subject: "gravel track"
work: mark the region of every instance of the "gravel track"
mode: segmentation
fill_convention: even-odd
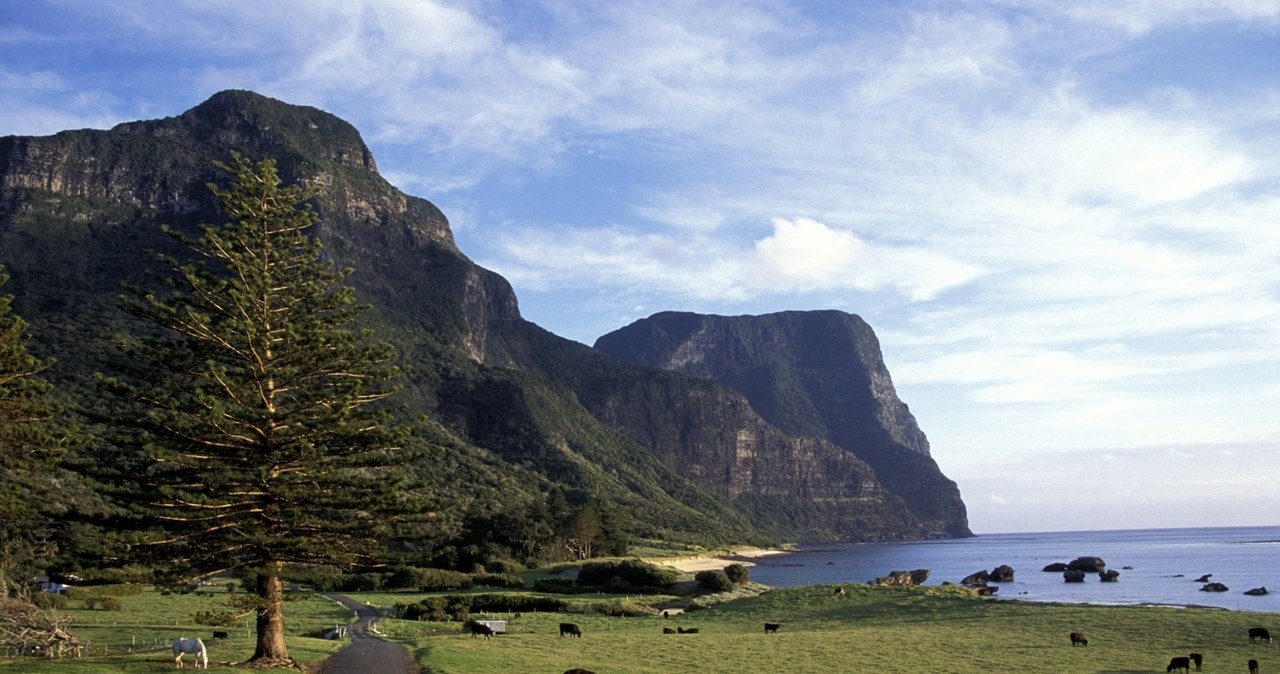
[[[325,596],[355,611],[358,620],[348,628],[351,642],[348,646],[321,662],[315,674],[420,674],[420,668],[411,658],[403,646],[383,640],[370,630],[380,616],[376,610],[342,595],[326,594]]]

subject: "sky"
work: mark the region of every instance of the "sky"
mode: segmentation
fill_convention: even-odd
[[[389,182],[443,209],[464,254],[511,281],[526,319],[583,344],[660,310],[756,316],[786,310],[838,309],[860,315],[875,329],[900,397],[910,406],[943,472],[958,483],[975,533],[1280,524],[1280,0],[667,1],[227,0],[0,0],[0,135],[37,135],[178,115],[223,89],[243,89],[328,111],[357,126]]]

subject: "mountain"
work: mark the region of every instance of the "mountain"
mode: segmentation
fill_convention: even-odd
[[[14,312],[30,321],[34,352],[59,358],[49,377],[69,396],[90,405],[108,334],[129,328],[117,301],[121,282],[147,285],[148,250],[170,250],[160,224],[186,231],[220,218],[206,184],[221,179],[214,165],[236,151],[251,159],[274,158],[283,180],[317,188],[315,233],[336,265],[355,269],[348,281],[371,310],[367,318],[379,336],[395,344],[409,372],[404,401],[426,418],[434,440],[448,449],[445,459],[429,466],[405,466],[440,478],[441,498],[472,522],[525,507],[561,490],[572,506],[602,497],[628,511],[637,537],[703,543],[792,540],[850,540],[967,535],[962,508],[946,527],[920,517],[907,497],[887,487],[872,461],[819,427],[788,426],[764,417],[743,390],[702,377],[628,361],[562,338],[522,319],[512,288],[503,278],[472,263],[456,246],[445,215],[428,201],[401,193],[379,175],[374,159],[355,128],[321,109],[291,105],[247,91],[224,91],[177,117],[121,124],[109,130],[74,130],[46,137],[0,137],[0,260],[12,277],[5,290],[15,295]],[[760,477],[787,473],[795,479],[766,484]]]
[[[851,522],[878,521],[886,509],[904,507],[915,518],[901,529],[919,537],[947,537],[967,535],[966,511],[955,483],[944,476],[930,455],[928,441],[905,404],[898,398],[873,329],[858,316],[836,311],[790,312],[758,316],[725,317],[673,312],[660,313],[599,338],[594,348],[624,360],[713,381],[741,393],[766,422],[797,438],[818,438],[826,442],[815,446],[815,467],[802,474],[779,474],[766,468],[749,481],[761,492],[812,493],[827,508],[841,511],[839,537],[856,536],[865,525],[847,526]],[[786,487],[770,484],[781,478],[791,481]]]

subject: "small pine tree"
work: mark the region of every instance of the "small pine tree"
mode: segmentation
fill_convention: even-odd
[[[227,188],[210,185],[228,222],[202,226],[199,238],[166,230],[192,254],[192,260],[157,254],[164,290],[159,294],[132,288],[123,305],[144,327],[118,340],[119,357],[100,380],[109,397],[105,418],[115,431],[91,468],[101,490],[134,514],[133,559],[147,560],[172,575],[189,577],[235,568],[253,571],[258,642],[252,665],[290,664],[284,640],[282,570],[294,563],[352,565],[385,562],[389,544],[402,538],[406,525],[421,521],[426,512],[402,467],[420,460],[425,450],[386,402],[398,389],[393,350],[356,325],[365,307],[356,303],[352,289],[342,284],[351,270],[338,270],[321,258],[321,244],[307,233],[319,218],[305,203],[312,196],[295,186],[283,187],[272,160],[254,164],[235,154],[231,163],[216,165],[232,178]]]

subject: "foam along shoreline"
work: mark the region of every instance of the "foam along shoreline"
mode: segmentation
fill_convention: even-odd
[[[753,548],[735,548],[725,554],[713,554],[676,558],[664,558],[645,560],[654,564],[672,567],[682,572],[689,573],[695,573],[708,570],[721,570],[730,565],[735,563],[750,567],[756,565],[758,559],[774,555],[787,554],[790,550]]]

